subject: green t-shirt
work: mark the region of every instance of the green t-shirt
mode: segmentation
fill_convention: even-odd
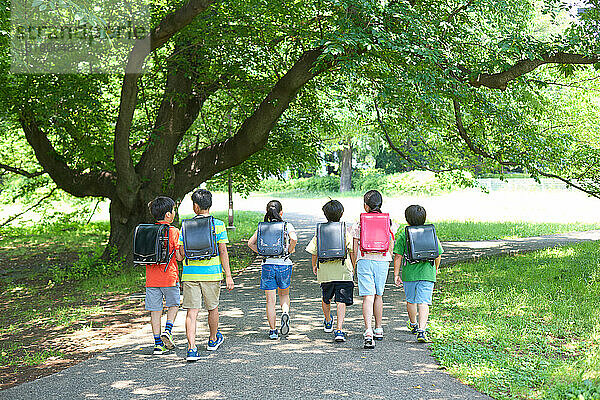
[[[412,264],[407,264],[403,265],[401,279],[404,281],[416,281],[420,280],[436,282],[436,267],[429,262],[420,262]],[[404,255],[406,248],[406,239],[404,226],[397,231],[395,241],[393,252],[396,254]],[[443,249],[441,244],[438,239],[438,245],[439,253],[443,254]]]

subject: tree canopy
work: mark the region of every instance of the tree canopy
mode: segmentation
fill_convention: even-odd
[[[333,118],[327,93],[343,91],[346,81],[360,94],[360,104],[336,120],[340,126],[366,120],[403,159],[421,168],[435,170],[474,168],[522,167],[535,176],[554,176],[599,198],[600,186],[597,98],[600,61],[599,6],[594,0],[578,15],[557,0],[377,1],[370,0],[266,1],[164,0],[150,5],[153,28],[145,41],[137,41],[127,56],[127,66],[122,74],[10,74],[11,44],[10,4],[3,0],[0,64],[1,141],[5,144],[0,152],[0,170],[47,185],[49,181],[74,196],[111,199],[111,233],[109,245],[118,247],[120,256],[129,253],[133,226],[151,219],[145,204],[160,193],[178,200],[205,180],[235,176],[240,189],[267,175],[280,172],[290,166],[316,166],[318,151]]]

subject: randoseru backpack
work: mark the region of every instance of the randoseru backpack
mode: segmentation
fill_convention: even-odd
[[[169,253],[169,237],[170,225],[166,224],[140,224],[135,229],[133,242],[133,260],[134,264],[139,265],[166,264],[165,271],[171,259],[174,254],[175,250]]]
[[[379,253],[386,253],[389,251],[390,243],[390,234],[393,236],[389,214],[385,213],[361,213],[360,218],[360,248],[362,257],[366,253],[372,252]]]
[[[216,237],[214,217],[210,216],[197,216],[191,219],[186,219],[182,221],[182,231],[185,257],[189,260],[204,260],[212,258],[218,255],[218,250],[216,241]]]
[[[347,256],[346,235],[346,228],[344,222],[329,222],[317,224],[316,236],[317,240],[317,263],[336,260],[342,260],[342,264],[344,264]]]
[[[285,238],[286,228],[286,223],[282,221],[277,221],[275,222],[261,222],[258,224],[257,237],[257,244],[258,254],[264,257],[274,257],[278,258],[287,256],[287,247]]]
[[[425,261],[433,263],[435,259],[439,256],[438,240],[434,225],[430,224],[429,225],[411,226],[405,226],[406,244],[406,248],[404,258],[408,264],[411,264]]]

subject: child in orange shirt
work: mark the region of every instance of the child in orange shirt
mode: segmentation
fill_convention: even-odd
[[[178,266],[175,251],[178,247],[179,230],[174,227],[169,227],[169,243],[168,252],[171,256],[167,265],[155,264],[146,266],[146,286],[145,309],[151,313],[151,324],[155,342],[153,354],[157,355],[165,353],[169,349],[173,349],[175,345],[171,332],[180,304],[180,294]],[[171,198],[160,196],[149,203],[150,212],[159,224],[171,224],[175,217],[175,203]],[[168,309],[165,330],[162,334],[160,325],[163,308],[163,298]]]

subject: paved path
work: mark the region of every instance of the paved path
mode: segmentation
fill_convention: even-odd
[[[360,298],[348,309],[346,325],[350,339],[344,344],[333,343],[331,334],[322,332],[319,287],[312,274],[304,248],[313,233],[315,221],[313,217],[297,215],[286,216],[296,226],[299,234],[299,251],[293,256],[295,263],[292,291],[292,330],[287,340],[270,341],[266,339],[267,327],[264,310],[264,293],[258,289],[260,266],[253,265],[235,279],[236,289],[230,293],[222,292],[221,308],[221,329],[225,336],[225,342],[217,352],[202,351],[202,359],[195,363],[186,363],[185,350],[184,312],[179,313],[174,330],[175,338],[180,345],[178,351],[162,356],[152,356],[151,335],[148,327],[126,336],[114,347],[91,359],[53,375],[3,391],[0,396],[3,400],[44,398],[87,399],[211,399],[232,398],[257,399],[276,398],[281,399],[298,398],[309,399],[334,398],[379,399],[392,398],[415,399],[490,399],[462,384],[442,371],[430,355],[427,346],[415,343],[414,338],[404,326],[406,319],[403,293],[389,283],[386,288],[384,317],[385,339],[373,350],[363,350],[362,345],[362,319]],[[198,337],[204,344],[207,337],[206,313],[199,313]],[[447,243],[448,254],[460,251],[468,259],[472,253],[460,243]],[[493,251],[508,251],[519,241],[497,241]],[[600,238],[600,232],[579,239],[594,240]],[[544,246],[551,245],[555,242],[549,239]],[[457,262],[455,257],[444,262]]]

